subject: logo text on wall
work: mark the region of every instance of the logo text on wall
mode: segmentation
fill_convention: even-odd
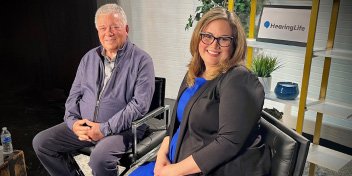
[[[264,26],[265,28],[270,29],[270,28],[277,29],[292,31],[305,31],[305,27],[301,25],[295,25],[279,24],[272,23],[269,21],[265,21]]]

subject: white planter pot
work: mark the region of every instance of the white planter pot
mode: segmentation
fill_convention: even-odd
[[[258,78],[262,85],[263,85],[265,94],[270,93],[271,87],[271,79],[273,78],[269,77],[258,77]]]

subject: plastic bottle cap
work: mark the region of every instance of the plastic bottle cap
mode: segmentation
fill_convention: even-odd
[[[2,127],[2,130],[7,130],[7,127]]]

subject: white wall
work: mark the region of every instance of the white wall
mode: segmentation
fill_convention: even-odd
[[[143,1],[139,0],[119,0],[127,14],[130,27],[130,39],[140,47],[148,52],[152,56],[157,76],[166,77],[167,81],[166,93],[166,97],[174,99],[176,98],[179,86],[187,69],[187,65],[190,58],[189,45],[192,29],[185,31],[184,29],[188,16],[194,12],[199,2],[195,0],[180,0],[176,1],[164,0]],[[333,58],[332,62],[328,87],[327,96],[327,100],[334,100],[352,104],[352,68],[352,62],[343,60],[334,60]],[[278,81],[292,81],[301,84],[305,54],[284,51],[272,50],[265,50],[263,51],[277,56],[284,65],[284,67],[273,73],[272,91]],[[324,116],[324,125],[322,131],[322,137],[339,143],[347,146],[352,147],[352,140],[347,140],[352,134],[352,119],[340,119]],[[337,34],[335,40],[335,47],[352,50],[352,1],[348,0],[341,0],[340,12],[338,21]],[[332,4],[332,0],[321,0],[315,44],[315,47],[321,48],[325,48]],[[308,93],[308,97],[318,98],[320,86],[323,63],[323,58],[313,58]],[[285,112],[285,121],[291,128],[295,128],[297,112],[297,108],[273,102],[267,101],[265,106],[269,107],[273,106]],[[304,132],[313,133],[314,127],[315,113],[308,111],[306,114],[306,120],[304,126]],[[273,4],[277,3],[282,4],[295,4],[310,5],[312,1],[300,0],[292,1],[276,0],[272,0]]]
[[[165,0],[154,0],[150,1],[134,0],[120,0],[121,5],[125,10],[129,20],[130,32],[129,36],[132,41],[140,47],[147,51],[153,58],[156,76],[165,77],[166,79],[166,98],[170,98],[175,99],[177,95],[179,87],[187,69],[187,65],[191,57],[189,50],[189,44],[193,28],[185,32],[185,24],[190,14],[194,12],[199,2],[195,0],[179,0],[175,1]]]

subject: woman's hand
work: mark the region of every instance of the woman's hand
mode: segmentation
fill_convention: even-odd
[[[161,172],[162,168],[166,166],[171,164],[168,158],[167,154],[161,153],[159,153],[160,151],[158,153],[154,169],[154,175],[157,176],[161,176]]]
[[[170,165],[170,161],[168,157],[169,147],[169,136],[166,136],[163,140],[163,141],[157,154],[156,164],[155,165],[154,170],[154,174],[155,176],[159,176],[162,168],[168,165]]]
[[[201,171],[197,164],[195,162],[192,155],[190,155],[190,156],[180,162],[173,164],[169,164],[164,166],[159,169],[157,173],[155,172],[154,171],[155,176],[179,176],[192,174],[196,173],[200,173]]]
[[[180,171],[180,168],[176,168],[179,167],[175,164],[170,164],[168,165],[167,165],[161,168],[158,175],[155,174],[155,176],[183,176],[177,173]]]

